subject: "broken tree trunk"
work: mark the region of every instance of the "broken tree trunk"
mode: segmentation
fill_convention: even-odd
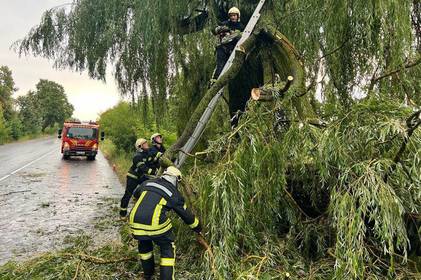
[[[294,79],[292,76],[288,76],[287,81],[288,82],[279,82],[275,84],[271,85],[264,85],[263,87],[257,88],[253,88],[251,92],[251,98],[256,101],[271,101],[276,98],[282,97],[285,92],[289,89]]]
[[[187,141],[193,132],[200,118],[210,101],[219,90],[228,84],[230,91],[237,90],[236,96],[250,96],[251,89],[257,85],[249,83],[251,72],[254,77],[265,76],[260,79],[260,84],[268,84],[270,79],[266,78],[269,74],[273,77],[277,75],[282,80],[288,81],[285,83],[279,83],[277,86],[280,92],[285,91],[291,99],[292,105],[297,112],[300,119],[304,121],[316,118],[316,116],[305,93],[305,76],[303,64],[298,53],[286,37],[269,24],[263,23],[258,24],[255,29],[256,31],[243,44],[240,50],[236,50],[236,55],[232,66],[206,93],[193,113],[182,134],[174,145],[169,148],[165,155],[166,159],[172,159]],[[166,164],[170,164],[170,160],[164,160]],[[262,91],[269,91],[268,86]],[[268,68],[273,74],[268,73]],[[262,95],[269,95],[265,93]]]

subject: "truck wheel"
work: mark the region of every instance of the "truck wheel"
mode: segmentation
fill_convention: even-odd
[[[63,157],[63,160],[67,160],[71,158],[70,157],[69,155],[63,155],[62,159]]]
[[[95,156],[87,156],[87,160],[91,161],[95,160]]]

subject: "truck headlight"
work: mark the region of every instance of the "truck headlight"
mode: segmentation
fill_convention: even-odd
[[[93,150],[98,150],[98,145],[96,144],[95,143],[92,147]]]
[[[69,150],[70,148],[70,147],[69,143],[65,142],[63,146],[63,150]]]

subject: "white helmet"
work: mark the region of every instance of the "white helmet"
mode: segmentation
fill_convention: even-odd
[[[182,174],[180,170],[173,166],[170,166],[164,171],[163,175],[165,175],[177,177],[177,179],[179,182],[182,178]]]
[[[228,14],[228,15],[233,14],[237,14],[239,19],[241,15],[240,12],[240,11],[237,7],[233,7],[229,9]]]
[[[152,138],[150,138],[153,143],[155,142],[155,138],[159,136],[161,136],[162,139],[162,135],[159,133],[155,133],[150,137]]]
[[[136,140],[135,147],[136,149],[140,148],[143,144],[147,142],[147,140],[143,138],[140,138]]]

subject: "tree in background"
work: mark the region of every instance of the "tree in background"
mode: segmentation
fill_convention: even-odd
[[[3,108],[3,115],[5,124],[7,128],[8,138],[16,140],[21,137],[23,133],[21,120],[19,118],[15,108],[16,102],[12,95],[17,91],[12,75],[12,71],[6,66],[2,66],[0,69],[0,104]]]
[[[6,66],[1,66],[0,69],[0,104],[3,108],[3,114],[6,121],[8,121],[11,119],[14,112],[13,104],[14,102],[12,97],[14,92],[18,90],[15,88],[15,84],[12,75],[12,71]]]
[[[72,104],[70,104],[62,86],[54,82],[46,80],[40,80],[36,86],[36,91],[30,91],[26,96],[20,96],[15,100],[12,95],[17,91],[12,75],[12,71],[6,66],[0,66],[0,86],[1,128],[1,141],[4,142],[10,139],[16,140],[26,134],[35,134],[46,129],[48,127],[52,127],[56,124],[61,124],[67,118],[71,117],[74,109]]]
[[[74,109],[72,104],[70,104],[62,86],[55,82],[41,79],[36,86],[36,91],[29,91],[26,95],[20,96],[17,98],[16,102],[18,106],[18,116],[22,124],[24,132],[27,134],[31,134],[43,131],[48,127],[52,127],[57,124],[61,125],[65,120],[71,117]]]
[[[22,122],[25,134],[33,134],[41,131],[42,123],[41,111],[39,105],[39,103],[36,96],[36,92],[30,91],[25,95],[17,97],[17,103],[19,111],[18,115]]]
[[[0,105],[0,144],[2,144],[7,141],[9,136],[9,132],[7,128],[5,120],[3,116],[3,110],[1,104]]]
[[[48,127],[52,127],[56,124],[62,124],[64,120],[72,116],[74,109],[73,105],[69,103],[63,87],[55,82],[41,79],[37,84],[36,87],[35,99],[36,105],[39,110],[41,119],[41,130],[44,131]]]

